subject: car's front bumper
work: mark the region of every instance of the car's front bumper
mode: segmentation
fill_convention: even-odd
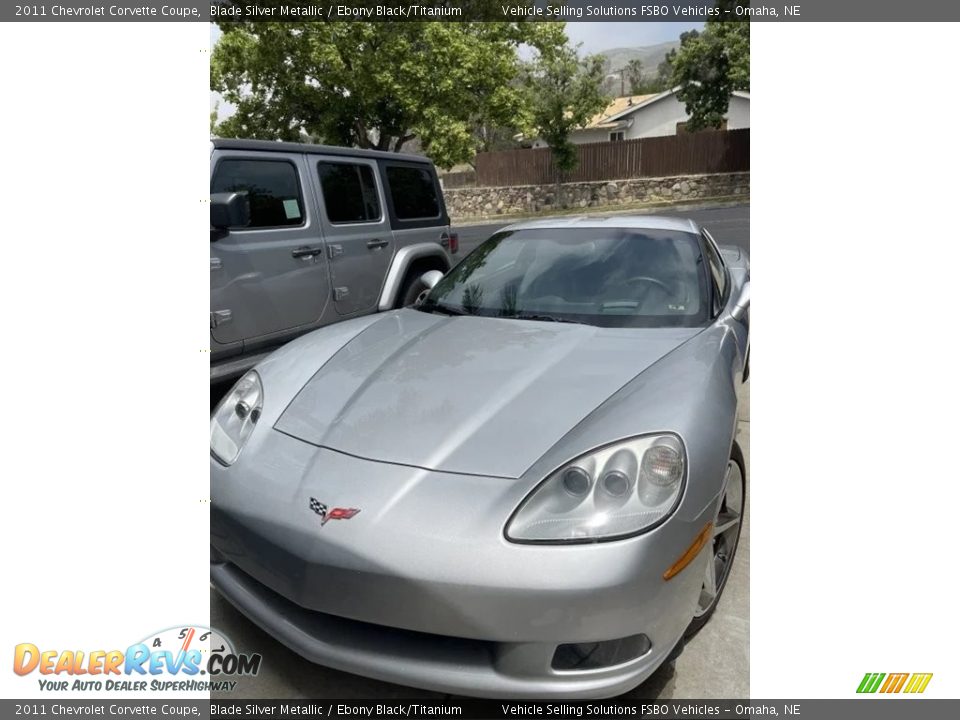
[[[274,637],[311,661],[370,677],[438,691],[491,697],[576,698],[612,696],[631,689],[652,674],[673,649],[693,615],[709,553],[703,553],[685,570],[668,582],[661,575],[680,557],[710,517],[711,507],[688,521],[676,517],[650,533],[626,540],[588,545],[517,545],[503,538],[504,508],[514,508],[528,490],[515,481],[440,473],[368,461],[308,445],[275,432],[270,434],[269,451],[250,454],[242,467],[224,468],[212,460],[211,581],[230,602]],[[650,650],[612,665],[584,670],[561,670],[552,666],[557,645],[615,640],[641,634],[650,638]],[[323,524],[310,507],[310,497],[332,506],[360,508],[356,517]]]
[[[269,634],[308,660],[329,667],[385,681],[447,693],[496,698],[589,698],[614,696],[630,690],[648,677],[663,663],[673,646],[657,647],[634,661],[599,670],[568,672],[555,671],[549,664],[557,643],[497,643],[414,632],[356,621],[307,610],[279,596],[228,562],[211,566],[211,579],[221,594],[246,616]]]

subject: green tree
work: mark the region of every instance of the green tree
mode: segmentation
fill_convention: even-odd
[[[664,58],[657,66],[656,81],[659,88],[664,91],[673,87],[672,83],[673,73],[673,60],[677,51],[673,49],[668,52]]]
[[[603,58],[599,56],[580,57],[576,48],[565,46],[546,52],[541,52],[538,58],[527,67],[525,82],[529,95],[534,132],[549,145],[553,158],[558,189],[563,175],[577,167],[576,146],[570,141],[570,133],[603,109],[608,104],[601,89],[603,77]]]
[[[707,128],[720,128],[728,110],[730,93],[735,90],[749,90],[750,44],[750,22],[736,21],[708,20],[702,33],[688,34],[681,38],[681,46],[671,59],[673,84],[679,86],[677,96],[685,105],[690,118],[687,128],[692,131]],[[747,0],[718,0],[717,7],[722,10],[748,4]]]
[[[647,76],[643,68],[642,61],[636,59],[630,60],[624,71],[626,75],[632,95],[639,95],[660,93],[671,88],[672,69],[669,53],[658,66],[656,73],[651,76]],[[676,52],[672,49],[671,54]]]
[[[669,51],[657,67],[656,81],[661,92],[674,87],[673,79],[674,71],[674,62],[677,55],[677,49],[675,48]],[[691,42],[699,36],[700,32],[694,29],[681,33],[680,38],[681,47],[685,43]]]
[[[629,86],[631,95],[646,94],[648,83],[644,78],[643,65],[640,59],[635,58],[629,61],[624,69]]]
[[[216,127],[220,136],[289,140],[298,140],[304,135],[335,144],[399,151],[413,138],[441,168],[470,160],[482,142],[475,129],[480,126],[513,127],[528,124],[523,88],[514,82],[521,66],[517,50],[523,43],[549,53],[567,42],[562,23],[502,22],[309,22],[221,22],[223,34],[211,56],[211,87],[236,106],[236,113]]]

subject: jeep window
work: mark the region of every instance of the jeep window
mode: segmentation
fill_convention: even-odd
[[[328,219],[334,224],[371,222],[379,220],[381,216],[380,205],[373,173],[370,166],[363,164],[328,162],[318,162],[318,172]]]
[[[427,169],[408,166],[387,165],[386,172],[395,214],[398,219],[403,220],[434,218],[440,216],[440,208],[435,183],[432,175]]]
[[[250,207],[250,219],[249,228],[264,228],[302,225],[304,221],[303,204],[297,172],[292,163],[280,160],[223,159],[217,166],[211,185],[211,193],[230,192],[244,192],[248,195]]]

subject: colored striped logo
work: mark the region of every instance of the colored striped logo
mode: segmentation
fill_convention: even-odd
[[[933,676],[933,673],[871,673],[867,672],[864,676],[856,691],[858,693],[923,693]]]

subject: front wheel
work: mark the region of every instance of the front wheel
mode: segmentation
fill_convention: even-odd
[[[714,522],[712,543],[708,546],[712,556],[707,565],[704,579],[694,616],[683,637],[689,638],[696,634],[707,622],[714,612],[727,582],[734,560],[742,528],[746,498],[745,465],[742,453],[738,445],[734,443],[726,471],[720,505]]]

